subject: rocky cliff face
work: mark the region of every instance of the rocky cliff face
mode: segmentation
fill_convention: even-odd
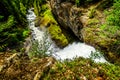
[[[81,40],[82,40],[81,31],[81,30],[83,26],[80,20],[80,17],[79,16],[81,13],[80,9],[79,9],[72,4],[71,2],[67,2],[60,0],[51,0],[50,3],[52,10],[53,13],[58,21],[60,25],[66,29],[71,29],[77,37]]]

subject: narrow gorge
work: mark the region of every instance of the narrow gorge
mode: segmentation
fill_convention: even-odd
[[[92,59],[96,62],[107,62],[102,55],[102,54],[99,53],[101,52],[97,52],[97,50],[95,50],[95,48],[84,43],[78,42],[72,42],[74,43],[70,44],[62,49],[59,48],[55,46],[55,44],[53,43],[49,46],[49,45],[46,45],[50,47],[48,49],[46,52],[46,54],[48,53],[49,55],[49,50],[53,50],[52,52],[52,56],[59,60],[63,60],[62,61],[67,59],[71,59],[71,60],[77,57],[81,57],[88,58],[92,57],[91,54],[92,53],[94,54],[96,52],[96,54],[100,57],[96,57],[94,60],[94,58]],[[34,36],[32,38],[34,43],[34,40],[38,41],[38,44],[44,43],[42,42],[45,41],[43,37],[45,36],[49,38],[45,39],[49,42],[52,42],[50,39],[49,35],[45,35],[45,28],[42,32],[42,30],[40,30],[39,26],[37,27],[35,27],[35,23],[34,22],[36,17],[33,11],[32,12],[33,7],[32,9],[28,10],[28,14],[27,17],[29,24],[29,26],[31,30],[32,34],[30,35]],[[40,46],[41,48],[45,46],[42,46],[47,44],[45,43],[41,46],[40,44],[38,47]],[[44,48],[43,49],[44,51]]]
[[[119,17],[120,11],[120,0],[62,0],[8,0],[0,1],[0,80],[120,80],[120,22],[120,15]]]

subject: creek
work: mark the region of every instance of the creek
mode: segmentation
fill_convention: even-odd
[[[93,47],[84,43],[78,42],[74,42],[71,44],[70,44],[62,49],[61,49],[55,45],[55,44],[50,38],[50,36],[47,36],[48,37],[48,41],[52,42],[51,47],[50,45],[49,50],[52,50],[53,51],[52,55],[55,59],[63,61],[63,60],[67,59],[71,59],[71,60],[75,58],[76,57],[90,58],[96,62],[103,62],[101,63],[107,62],[105,58],[99,53],[101,52],[99,52]],[[35,23],[34,21],[36,17],[36,16],[32,10],[33,10],[32,8],[28,10],[27,18],[29,23],[29,27],[31,31],[32,35],[31,33],[32,37],[32,40],[37,40],[39,44],[40,43],[41,43],[44,38],[43,37],[47,35],[45,35],[45,31],[40,29],[40,27],[35,27]],[[49,52],[48,53],[49,55]],[[96,56],[98,57],[95,57]]]

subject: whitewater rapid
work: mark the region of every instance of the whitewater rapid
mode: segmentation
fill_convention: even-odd
[[[97,52],[97,54],[97,55],[101,57],[92,58],[95,62],[103,62],[101,63],[107,62],[104,57],[99,53],[101,52],[98,52],[95,50],[95,48],[84,43],[78,42],[72,42],[74,43],[70,44],[64,48],[62,49],[58,48],[53,42],[50,48],[51,50],[52,48],[53,52],[52,56],[58,60],[59,60],[63,61],[67,59],[71,59],[71,60],[77,57],[91,58],[91,52],[92,53],[93,53]],[[38,28],[40,27],[35,27],[35,25],[34,21],[36,17],[36,16],[32,10],[34,9],[32,8],[28,10],[27,18],[29,23],[29,28],[31,29],[32,35],[32,39],[36,40],[40,43],[44,36],[45,36],[44,33],[46,33]],[[51,41],[50,39],[49,41]]]

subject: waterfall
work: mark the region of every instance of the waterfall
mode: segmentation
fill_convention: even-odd
[[[93,57],[91,55],[91,53],[96,53],[98,54],[96,55],[101,57],[91,58],[96,62],[104,62],[102,63],[107,62],[104,57],[99,53],[101,52],[97,52],[95,48],[84,43],[78,42],[72,42],[74,43],[70,44],[64,48],[62,49],[59,48],[55,46],[55,45],[53,42],[50,48],[51,49],[53,49],[53,53],[52,56],[58,60],[62,60],[62,61],[66,59],[74,59],[76,57],[80,57],[89,58]],[[32,35],[33,36],[32,39],[36,40],[40,43],[43,38],[45,32],[39,29],[39,27],[35,27],[35,25],[34,21],[36,17],[33,11],[32,11],[33,9],[32,8],[28,10],[27,18],[29,23],[29,28],[31,29]],[[51,41],[50,39],[49,37],[49,41]]]

